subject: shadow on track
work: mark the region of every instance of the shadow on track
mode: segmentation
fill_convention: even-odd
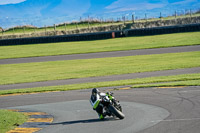
[[[118,120],[120,119],[110,118],[106,118],[103,120],[98,119],[94,119],[80,120],[71,121],[61,122],[55,123],[51,123],[51,125],[68,125],[82,123],[93,123],[100,122],[111,121]]]

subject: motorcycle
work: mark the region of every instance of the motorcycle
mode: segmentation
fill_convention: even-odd
[[[107,92],[105,96],[103,96],[102,100],[103,108],[105,112],[103,113],[107,113],[105,114],[109,116],[118,117],[120,119],[124,119],[125,117],[125,116],[122,112],[122,108],[119,102],[120,101],[117,101],[114,97],[112,92]]]

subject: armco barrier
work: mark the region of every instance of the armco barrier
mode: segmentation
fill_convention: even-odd
[[[191,24],[189,25],[183,25],[171,26],[161,27],[149,28],[137,29],[133,29],[127,30],[128,34],[128,36],[137,36],[152,35],[164,34],[175,33],[185,32],[200,31],[200,24]]]
[[[158,27],[150,28],[136,29],[132,29],[121,31],[100,32],[96,33],[74,34],[72,35],[50,36],[46,37],[21,38],[15,39],[6,39],[0,40],[0,46],[12,45],[31,44],[46,43],[61,42],[80,41],[94,40],[107,39],[112,38],[112,32],[115,32],[115,37],[134,36],[154,35],[163,34],[176,33],[183,32],[200,31],[200,24],[191,24],[189,25],[182,25],[172,26]]]

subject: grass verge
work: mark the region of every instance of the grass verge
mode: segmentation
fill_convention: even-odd
[[[57,61],[46,62],[34,63],[12,64],[0,65],[0,84],[9,84],[22,83],[31,82],[46,81],[53,80],[68,79],[79,78],[94,77],[101,76],[116,75],[132,73],[145,72],[157,71],[164,70],[168,70],[185,68],[200,67],[200,51],[195,52],[189,52],[164,54],[146,55],[135,56],[117,57],[102,58],[92,59],[79,60]]]
[[[92,27],[100,27],[104,26],[113,25],[113,23],[111,22],[95,22],[89,23],[89,24],[88,26],[88,22],[82,22],[80,23],[81,22],[77,23],[66,24],[66,27],[65,24],[61,24],[56,26],[56,30],[59,31],[64,31],[75,30],[83,28],[83,29],[88,28],[89,25],[90,29]],[[54,26],[49,26],[47,27],[43,27],[39,28],[35,27],[19,27],[11,28],[3,32],[5,33],[2,34],[6,35],[21,34],[25,34],[30,33],[28,34],[34,33],[38,33],[42,32],[51,31],[53,32],[54,30]],[[114,23],[117,25],[122,24],[122,22],[118,23]]]
[[[13,129],[19,125],[23,124],[26,120],[27,122],[28,117],[29,116],[27,116],[22,113],[9,111],[7,110],[0,110],[0,131],[1,133],[5,133],[10,130]]]
[[[78,54],[83,53],[91,53],[100,52],[113,51],[130,50],[141,49],[158,48],[171,47],[178,46],[195,45],[200,44],[200,32],[189,32],[187,33],[181,33],[169,34],[161,35],[149,36],[133,37],[119,38],[103,40],[92,41],[70,42],[55,43],[39,44],[26,45],[4,46],[0,46],[0,59],[14,58],[29,57],[47,56],[54,55]]]
[[[125,80],[114,81],[104,82],[87,83],[77,84],[68,85],[56,86],[40,87],[34,88],[18,89],[8,90],[4,90],[0,91],[0,95],[16,94],[33,93],[49,92],[56,91],[63,91],[74,90],[85,89],[94,88],[105,87],[118,86],[129,85],[133,85],[133,89],[135,87],[149,87],[168,86],[200,86],[200,73],[197,73],[193,74],[187,74],[168,76],[151,77],[145,78],[141,78]]]

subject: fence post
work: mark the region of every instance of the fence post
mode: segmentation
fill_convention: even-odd
[[[113,17],[112,19],[112,26],[113,24]]]
[[[76,21],[76,28],[78,31],[78,23]]]
[[[66,31],[66,22],[65,24],[65,33]]]
[[[56,36],[56,24],[54,24],[54,33]]]
[[[190,8],[190,24],[192,21],[192,12]]]
[[[34,33],[36,33],[36,26],[34,29]]]
[[[175,20],[177,16],[177,12],[175,10]]]
[[[125,16],[122,16],[122,19],[125,26]]]
[[[147,23],[147,14],[145,12],[145,19]]]
[[[45,26],[45,35],[47,35],[46,32],[47,34],[46,24]]]
[[[24,25],[23,29],[24,35],[25,33],[25,27]]]
[[[162,13],[160,11],[160,21],[162,21]]]
[[[13,28],[13,36],[14,34],[14,26]]]
[[[90,28],[89,19],[88,21],[88,30]]]
[[[54,31],[56,31],[56,25],[54,23]]]
[[[184,13],[184,15],[187,16],[187,10],[185,8]]]
[[[135,18],[133,13],[132,18],[132,22],[135,23]]]

